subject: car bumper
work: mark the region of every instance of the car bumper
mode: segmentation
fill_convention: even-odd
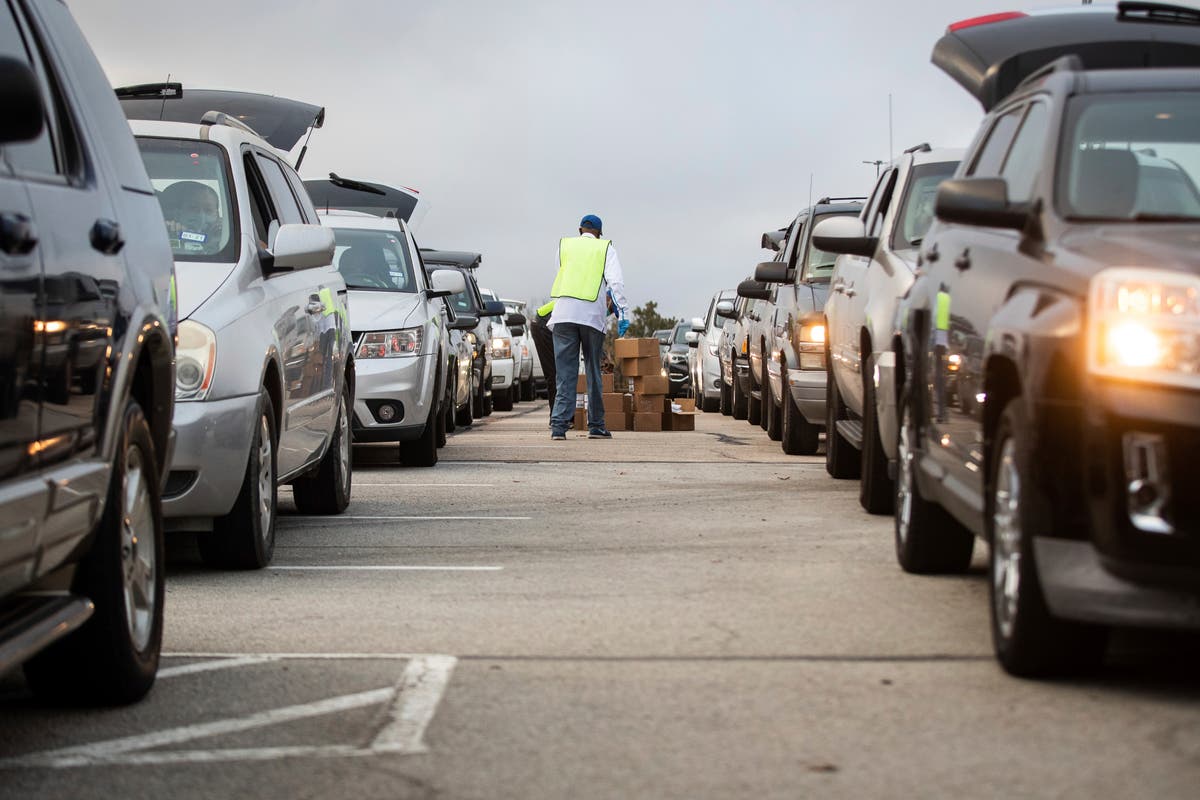
[[[750,365],[748,360],[744,360],[738,359],[733,362],[733,378],[744,394],[748,395],[751,389]]]
[[[495,358],[492,360],[491,385],[492,390],[503,390],[511,387],[514,381],[514,375],[515,367],[513,358]]]
[[[163,501],[163,515],[169,529],[188,529],[201,530],[211,527],[211,518],[227,514],[231,510],[243,483],[258,405],[258,394],[219,400],[176,402],[174,413],[175,446]]]
[[[826,421],[826,394],[827,372],[823,370],[787,370],[788,388],[794,401],[805,420],[811,424],[824,426]]]
[[[682,394],[687,394],[690,390],[690,372],[687,363],[673,363],[669,365],[668,370],[669,387],[671,396],[676,397]]]
[[[703,355],[700,357],[699,376],[699,385],[702,393],[707,396],[712,395],[719,395],[722,388],[722,375],[721,364],[717,356]]]
[[[418,438],[423,431],[433,406],[437,361],[433,355],[387,359],[361,359],[356,362],[356,381],[354,411],[352,423],[354,442],[373,442],[404,441]],[[395,413],[394,421],[386,422],[381,421],[381,409],[390,405]]]

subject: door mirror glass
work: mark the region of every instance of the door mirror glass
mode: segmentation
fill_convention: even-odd
[[[463,292],[466,288],[466,282],[464,276],[457,270],[434,270],[430,276],[430,287],[429,296],[434,297],[446,297]]]
[[[4,113],[0,121],[0,145],[33,140],[41,134],[45,123],[45,115],[40,88],[34,73],[28,64],[10,57],[0,57],[0,86],[4,86]]]
[[[853,255],[870,258],[874,256],[878,243],[878,237],[867,235],[864,223],[859,217],[838,216],[825,219],[818,223],[813,231],[813,244],[819,249],[828,253]]]

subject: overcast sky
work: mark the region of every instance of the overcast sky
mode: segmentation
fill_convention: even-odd
[[[933,45],[951,21],[1005,9],[1071,5],[1060,0],[920,0],[841,0],[545,1],[353,0],[334,2],[247,0],[67,0],[114,85],[174,79],[187,86],[262,91],[326,106],[326,124],[313,136],[301,175],[311,179],[328,173],[417,188],[432,206],[417,232],[421,245],[483,252],[480,282],[509,298],[544,298],[553,280],[556,239],[575,234],[582,214],[598,213],[621,256],[629,299],[634,306],[653,298],[668,316],[700,316],[714,291],[733,286],[772,254],[757,248],[762,231],[784,226],[808,200],[811,174],[815,196],[866,194],[875,172],[862,161],[889,158],[888,95],[893,94],[895,151],[926,140],[937,146],[965,146],[983,115],[978,105],[928,62]]]

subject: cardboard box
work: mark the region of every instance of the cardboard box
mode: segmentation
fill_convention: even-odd
[[[621,367],[623,376],[630,377],[661,375],[663,367],[661,359],[656,356],[638,358],[623,360]]]
[[[665,395],[669,393],[669,382],[668,378],[659,374],[646,376],[636,377],[629,379],[631,393],[635,395]]]
[[[663,414],[663,430],[682,432],[695,430],[695,412],[689,412],[681,413],[669,412]]]
[[[617,338],[614,345],[614,359],[640,358],[650,356],[659,356],[660,351],[657,338],[645,338],[639,339]]]
[[[667,398],[663,395],[634,395],[632,399],[632,408],[635,413],[664,413],[670,410],[667,404]]]
[[[631,430],[632,426],[627,424],[627,417],[625,413],[605,413],[605,425],[608,430],[613,431],[624,431]]]
[[[625,402],[626,395],[614,393],[606,393],[602,395],[605,415],[607,419],[613,416],[624,416],[626,401]]]
[[[640,432],[654,432],[663,430],[663,414],[659,412],[657,413],[635,413],[633,416],[634,421],[633,430]]]
[[[602,391],[604,393],[615,393],[615,375],[612,373],[605,373],[601,375]]]
[[[586,409],[581,408],[577,408],[574,415],[574,429],[577,431],[582,431],[586,432],[588,423],[587,416],[588,413]]]
[[[695,412],[695,398],[679,398],[672,401],[674,404],[680,406],[680,412]]]

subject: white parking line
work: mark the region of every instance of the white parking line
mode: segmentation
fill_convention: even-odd
[[[435,655],[413,660],[408,663],[390,710],[390,720],[378,733],[370,746],[371,751],[378,753],[423,753],[429,751],[424,741],[424,734],[436,711],[457,661],[455,657]]]
[[[156,675],[159,680],[179,676],[266,663],[277,660],[269,657],[256,655],[230,658],[220,660],[200,662],[160,669]]]
[[[280,521],[312,523],[331,523],[345,521],[528,521],[532,517],[524,516],[494,516],[472,515],[358,515],[320,516],[284,515],[279,517]]]
[[[500,566],[447,566],[425,565],[349,565],[289,566],[282,565],[266,567],[269,570],[300,571],[449,571],[482,572],[502,571],[504,568]]]

